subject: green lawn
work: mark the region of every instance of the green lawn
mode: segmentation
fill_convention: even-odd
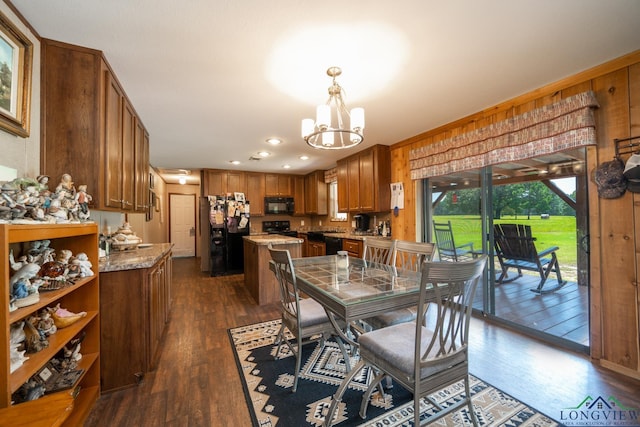
[[[577,259],[576,218],[572,216],[552,216],[548,219],[542,219],[538,216],[527,219],[521,216],[517,218],[510,216],[504,216],[499,220],[494,220],[495,223],[511,223],[531,225],[532,234],[536,239],[536,247],[539,252],[551,246],[557,246],[561,248],[556,252],[564,274],[564,267],[576,267]],[[453,216],[434,216],[435,222],[444,222],[451,221],[456,245],[473,242],[475,248],[481,249],[481,222],[479,216],[451,215]]]

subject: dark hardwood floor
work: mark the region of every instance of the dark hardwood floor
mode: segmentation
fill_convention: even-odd
[[[102,395],[84,426],[250,426],[251,422],[227,332],[227,328],[273,319],[279,317],[278,305],[257,306],[245,290],[242,275],[213,278],[199,271],[199,260],[192,258],[174,259],[173,278],[174,290],[172,311],[157,370],[147,375],[140,386]],[[586,396],[614,396],[626,406],[640,408],[640,382],[601,368],[582,355],[561,350],[475,318],[471,327],[470,361],[471,373],[558,420],[562,409],[578,406]]]

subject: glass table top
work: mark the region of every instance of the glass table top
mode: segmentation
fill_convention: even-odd
[[[348,267],[344,268],[339,256],[335,255],[329,256],[300,258],[292,259],[299,288],[303,290],[310,286],[330,298],[343,305],[360,304],[418,292],[420,284],[420,273],[408,270],[399,269],[388,265],[369,262],[359,258],[349,257]]]

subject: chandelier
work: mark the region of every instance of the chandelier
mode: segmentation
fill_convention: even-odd
[[[363,142],[364,118],[364,108],[354,108],[349,112],[344,103],[342,87],[336,81],[336,77],[343,73],[339,67],[330,67],[326,72],[333,79],[332,84],[328,89],[329,97],[326,104],[317,106],[316,119],[302,119],[302,137],[311,147],[322,149],[343,149],[353,147]],[[335,128],[331,123],[336,123]]]

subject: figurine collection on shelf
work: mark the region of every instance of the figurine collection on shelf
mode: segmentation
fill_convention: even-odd
[[[88,194],[86,185],[79,185],[77,190],[70,174],[63,174],[59,183],[53,191],[49,189],[49,176],[43,175],[34,178],[17,178],[11,181],[5,182],[0,185],[0,223],[27,224],[36,222],[59,223],[73,223],[90,221],[90,215],[89,206],[92,200],[92,196]]]
[[[76,383],[83,373],[83,369],[77,369],[78,363],[82,358],[82,354],[80,353],[81,343],[85,336],[84,331],[80,335],[73,339],[64,347],[38,372],[34,375],[17,390],[12,396],[12,403],[15,404],[38,399],[46,394],[58,391],[72,388]],[[12,360],[12,373],[13,371],[13,358]]]
[[[64,249],[57,251],[50,247],[50,240],[28,242],[29,248],[16,258],[12,248],[9,253],[9,262],[12,275],[9,282],[9,311],[13,311],[19,308],[38,303],[40,291],[54,290],[71,285],[80,278],[93,276],[92,264],[86,253],[80,252],[74,255],[70,250]]]
[[[68,249],[57,250],[51,247],[51,240],[38,240],[23,243],[12,247],[9,252],[10,279],[9,284],[9,311],[13,312],[19,308],[35,304],[40,301],[40,292],[56,290],[66,286],[72,286],[78,279],[93,276],[92,264],[85,252],[74,254]],[[44,307],[39,313],[35,312],[10,326],[10,372],[15,372],[28,358],[28,354],[35,353],[49,346],[48,338],[59,330],[69,326],[86,316],[86,312],[73,313],[58,304],[52,307]],[[42,384],[36,382],[22,397],[28,400],[39,395]],[[69,354],[65,357],[78,360],[79,347],[68,350]],[[72,366],[67,360],[63,366]],[[14,254],[14,250],[20,250],[19,254]]]

